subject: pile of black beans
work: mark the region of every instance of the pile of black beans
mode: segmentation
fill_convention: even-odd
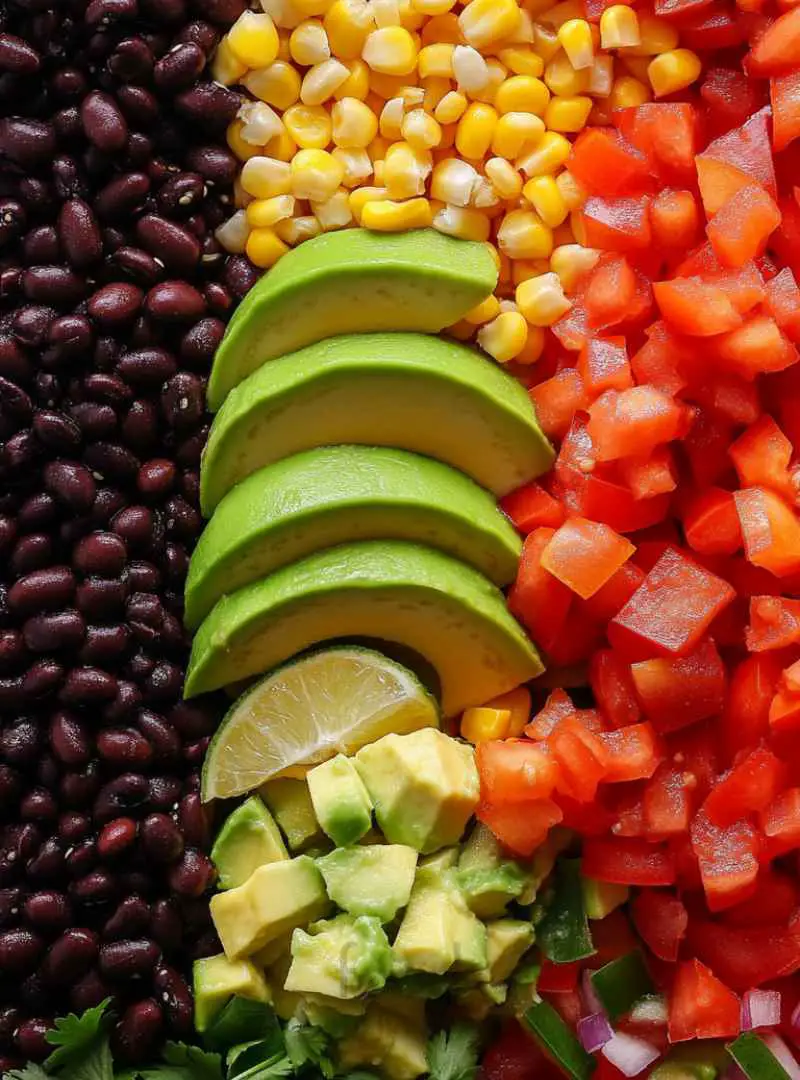
[[[236,161],[225,144],[225,129],[240,104],[234,93],[210,81],[205,68],[221,31],[240,14],[245,0],[8,0],[0,5],[0,1070],[48,1055],[45,1034],[56,1016],[112,998],[117,1014],[116,1051],[134,1061],[155,1053],[161,1040],[191,1035],[190,961],[219,949],[208,916],[207,893],[214,875],[207,853],[211,821],[198,795],[201,758],[223,708],[219,700],[184,703],[181,696],[188,641],[182,626],[182,590],[190,551],[202,526],[197,501],[200,456],[208,428],[203,398],[209,365],[231,310],[257,277],[245,258],[224,256],[212,232],[228,215]]]

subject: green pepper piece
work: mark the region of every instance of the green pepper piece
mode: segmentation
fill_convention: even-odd
[[[760,1037],[752,1032],[745,1032],[726,1047],[727,1051],[745,1075],[751,1080],[789,1080],[789,1075],[770,1049]]]
[[[595,954],[584,905],[580,860],[564,858],[557,863],[553,898],[542,921],[537,929],[537,939],[545,956],[554,963],[567,964]]]
[[[588,1080],[596,1065],[595,1060],[583,1048],[573,1033],[556,1011],[548,1002],[542,1001],[527,1010],[524,1015],[525,1022],[542,1048],[555,1063],[560,1067],[571,1080]]]
[[[637,949],[610,962],[591,974],[591,983],[609,1019],[612,1023],[629,1012],[636,1002],[643,997],[655,991],[640,951]]]

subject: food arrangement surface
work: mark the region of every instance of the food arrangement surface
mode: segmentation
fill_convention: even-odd
[[[760,1080],[800,1079],[800,7],[788,0],[227,0],[7,0],[0,8],[0,1075],[16,1080]]]

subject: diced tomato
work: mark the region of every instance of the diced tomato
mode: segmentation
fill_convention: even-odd
[[[742,70],[728,67],[711,67],[706,71],[700,90],[700,94],[710,113],[714,132],[727,131],[742,124],[765,104],[763,89],[746,76]]]
[[[595,625],[585,618],[584,614],[576,605],[569,612],[559,634],[547,650],[547,656],[552,667],[567,668],[587,661],[592,652],[599,646],[602,636],[602,628]]]
[[[634,926],[645,943],[655,956],[665,961],[672,962],[677,960],[681,942],[685,935],[688,923],[688,914],[682,901],[673,893],[658,889],[643,889],[636,894],[632,901],[630,910]]]
[[[702,554],[723,554],[732,555],[742,548],[742,537],[733,494],[723,489],[711,486],[699,491],[687,499],[682,514],[686,543],[695,551]]]
[[[541,526],[556,528],[564,521],[566,515],[563,505],[534,480],[526,485],[503,497],[498,504],[520,532],[527,534]]]
[[[696,160],[698,182],[707,216],[711,217],[741,188],[753,181],[760,184],[774,199],[777,189],[768,125],[768,109],[763,109],[753,115],[739,128],[729,131],[709,144]]]
[[[558,776],[558,766],[545,746],[525,739],[486,740],[478,744],[476,750],[476,761],[481,783],[481,798],[489,802],[525,802],[549,797],[554,789]]]
[[[541,566],[541,555],[554,533],[553,529],[539,528],[526,537],[516,580],[509,593],[509,605],[511,610],[529,631],[536,642],[546,650],[556,641],[567,618],[573,594]]]
[[[481,802],[476,811],[477,818],[489,827],[503,845],[516,855],[528,858],[544,842],[551,827],[559,823],[562,818],[562,812],[554,802],[548,799],[543,799],[519,803],[501,802]]]
[[[796,343],[800,338],[800,292],[791,268],[785,267],[766,283],[765,307],[780,328],[790,340]]]
[[[626,484],[637,499],[648,499],[674,491],[678,483],[677,471],[673,453],[670,447],[662,445],[655,448],[649,454],[638,457],[628,457],[618,462],[619,471]]]
[[[647,341],[631,358],[631,367],[636,380],[640,384],[649,384],[669,395],[678,394],[688,384],[682,369],[682,364],[689,361],[691,357],[690,349],[685,340],[677,337],[664,321],[656,321],[646,331]]]
[[[558,463],[556,467],[557,492],[571,510],[593,520],[602,522],[621,533],[639,531],[663,521],[669,511],[670,497],[666,494],[647,499],[638,499],[628,487],[599,475],[599,469],[586,473],[573,467],[563,467]]]
[[[581,220],[584,241],[587,246],[605,251],[632,255],[650,246],[652,239],[649,211],[649,199],[644,196],[636,197],[604,198],[592,196],[585,202],[581,212]]]
[[[773,149],[779,152],[800,136],[800,70],[781,75],[776,75],[770,79],[770,94],[773,122]]]
[[[727,294],[720,286],[704,281],[698,277],[685,277],[654,283],[653,290],[656,302],[664,318],[677,332],[695,337],[708,337],[722,334],[742,325],[742,317]]]
[[[716,254],[724,265],[738,268],[765,251],[769,236],[781,223],[780,211],[774,200],[760,185],[750,184],[739,189],[719,210],[707,227],[707,234]]]
[[[659,248],[666,249],[684,250],[693,245],[696,241],[700,225],[699,209],[695,197],[691,191],[667,189],[662,191],[651,201],[649,209],[653,241]]]
[[[713,346],[716,357],[730,369],[746,378],[755,378],[758,374],[782,371],[796,363],[799,358],[796,348],[782,333],[775,320],[766,315],[755,315],[742,325],[714,338]]]
[[[628,359],[625,339],[621,337],[596,337],[589,340],[580,352],[577,367],[590,401],[608,389],[623,390],[632,386],[633,382],[630,365]]]
[[[732,48],[747,41],[748,25],[737,7],[714,2],[709,8],[702,10],[695,19],[682,21],[681,30],[681,40],[685,46],[692,49],[708,50]],[[737,114],[736,119],[742,122],[752,109]],[[721,126],[727,129],[731,124],[722,122]]]
[[[696,918],[690,921],[687,934],[689,945],[695,954],[715,972],[729,986],[738,991],[760,986],[766,982],[796,972],[800,967],[800,923],[795,919],[772,926],[732,927]]]
[[[644,190],[651,182],[647,160],[643,153],[613,129],[593,127],[583,131],[573,144],[568,166],[572,174],[585,190],[598,194],[616,196]]]
[[[591,659],[589,669],[589,679],[596,701],[613,728],[623,728],[637,723],[641,716],[641,712],[635,692],[630,666],[626,661],[611,649],[602,649],[595,652]]]
[[[776,691],[782,668],[782,659],[773,652],[762,652],[745,658],[733,670],[730,679],[723,724],[723,737],[730,761],[738,751],[754,748],[768,732],[768,722],[769,708]]]
[[[670,885],[674,883],[676,871],[673,855],[665,845],[648,843],[642,839],[606,837],[587,837],[584,842],[582,868],[584,874],[593,879],[617,884],[647,886]]]
[[[525,728],[525,734],[535,740],[546,740],[553,731],[559,722],[567,717],[575,716],[577,712],[576,708],[568,694],[560,687],[551,691],[542,709],[538,711],[531,721]]]
[[[634,685],[643,713],[653,724],[657,731],[664,733],[675,731],[721,713],[725,697],[725,668],[713,642],[707,639],[691,655],[672,657],[659,657],[633,664],[631,670]]]
[[[740,1031],[740,999],[697,959],[683,961],[678,967],[670,996],[669,1023],[669,1040],[673,1043],[695,1038],[724,1038],[738,1035]]]
[[[762,567],[778,577],[783,577],[800,571],[800,519],[778,494],[761,486],[754,486],[736,492],[734,496],[747,559],[756,566]]]
[[[491,1042],[481,1061],[481,1072],[486,1080],[563,1080],[563,1075],[558,1068],[547,1059],[532,1036],[528,1034],[517,1020],[508,1020],[503,1028],[499,1036]]]
[[[617,324],[624,318],[634,301],[638,285],[636,276],[631,266],[622,255],[607,255],[600,259],[587,282],[585,296],[585,301],[589,325],[597,329]]]
[[[758,747],[740,761],[724,776],[719,780],[708,796],[704,804],[704,811],[713,824],[723,827],[730,826],[750,813],[763,811],[774,800],[785,785],[786,779],[786,766],[766,747]]]
[[[568,717],[558,723],[548,740],[548,746],[559,767],[557,790],[563,794],[580,802],[589,802],[594,798],[598,785],[608,772],[608,756],[599,736],[587,730],[576,717]]]
[[[653,170],[658,174],[663,186],[694,180],[697,133],[697,119],[695,110],[691,104],[680,102],[658,102],[616,111],[612,118],[624,137],[645,153]]]
[[[753,827],[749,822],[742,820],[725,827],[714,825],[702,809],[695,817],[691,827],[692,845],[698,860],[707,903],[711,911],[719,911],[732,906],[751,892],[755,884],[759,867],[759,839]]]
[[[764,414],[757,420],[731,445],[729,453],[734,464],[742,487],[762,486],[776,491],[790,502],[797,497],[800,486],[790,470],[793,448],[791,443],[771,416]]]
[[[581,962],[565,963],[554,963],[546,958],[543,960],[537,983],[537,991],[541,993],[548,993],[557,994],[570,993],[576,990],[581,969]]]
[[[604,747],[606,755],[605,782],[625,782],[648,778],[653,775],[661,759],[656,736],[651,725],[646,722],[629,726],[612,731],[599,733],[598,738]]]
[[[664,839],[684,835],[689,827],[692,809],[690,796],[692,792],[687,779],[691,774],[686,770],[665,761],[657,770],[645,787],[642,803],[644,834],[651,840]]]
[[[585,599],[595,594],[629,558],[635,549],[633,544],[606,525],[578,517],[570,517],[555,533],[542,552],[540,565],[573,592]]]
[[[766,848],[770,858],[774,858],[800,847],[800,788],[794,787],[780,793],[764,810],[760,818],[760,824],[765,840]]]
[[[732,440],[732,425],[726,418],[701,411],[682,443],[682,449],[688,460],[692,478],[698,486],[703,487],[713,484],[724,484],[734,473],[728,453],[729,446]]]
[[[549,379],[545,380],[530,390],[530,397],[536,409],[539,422],[545,434],[553,438],[562,438],[567,432],[575,412],[586,407],[589,402],[580,376],[574,368],[564,368]]]
[[[748,73],[752,75],[767,76],[782,74],[800,66],[800,10],[793,8],[781,16],[765,29],[756,41],[746,59]]]
[[[670,397],[651,387],[640,386],[621,391],[607,390],[588,407],[589,419],[587,430],[592,440],[597,461],[609,461],[628,456],[645,454],[660,444],[666,443],[685,433],[687,417],[684,408]]]
[[[563,812],[562,827],[578,832],[582,837],[593,836],[604,836],[615,823],[615,816],[604,804],[597,800],[592,803],[584,803],[556,793],[555,800]]]
[[[795,737],[800,727],[800,695],[780,688],[770,704],[769,715],[769,729],[774,737],[786,736]]]
[[[685,656],[695,648],[715,617],[734,599],[734,591],[727,582],[703,569],[674,548],[670,548],[663,554],[639,588],[611,622],[608,629],[609,641],[625,655],[635,660],[661,656]]]
[[[787,924],[800,904],[800,887],[794,878],[768,868],[762,868],[759,874],[755,891],[751,897],[724,912],[722,917],[727,925],[745,927],[772,925],[782,922]]]
[[[749,651],[756,652],[779,649],[783,649],[800,641],[800,600],[773,596],[751,597],[750,604],[750,623],[746,631],[746,644]]]

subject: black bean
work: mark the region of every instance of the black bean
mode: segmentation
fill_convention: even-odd
[[[79,1012],[95,1007],[107,998],[113,998],[110,987],[104,982],[97,968],[92,968],[89,973],[73,986],[70,992],[70,1004],[73,1009]]]
[[[0,730],[0,756],[5,762],[14,766],[25,766],[32,765],[35,761],[41,748],[41,731],[35,720],[27,718],[20,718],[9,723]]]
[[[19,1025],[15,1035],[15,1045],[26,1060],[37,1062],[43,1061],[52,1051],[52,1045],[44,1038],[52,1025],[49,1021],[43,1018],[27,1019]]]
[[[91,507],[96,495],[96,484],[89,470],[83,464],[62,460],[48,462],[43,471],[43,479],[47,490],[74,512],[81,513],[88,511]]]
[[[41,60],[36,50],[24,39],[8,33],[0,33],[0,70],[17,73],[28,74],[34,73],[39,70]]]
[[[49,735],[50,745],[55,755],[66,766],[79,766],[89,761],[91,746],[85,726],[76,716],[64,710],[59,710],[54,713],[50,723]]]
[[[99,966],[101,974],[106,978],[113,981],[127,981],[150,975],[159,960],[161,950],[155,942],[146,938],[124,939],[104,944],[100,947]]]
[[[82,198],[72,198],[64,203],[59,214],[58,225],[60,241],[69,260],[75,267],[86,268],[101,260],[103,253],[102,238],[98,222],[92,209]]]
[[[35,302],[50,304],[56,307],[65,306],[72,306],[84,298],[86,289],[84,280],[72,269],[58,265],[34,265],[25,270],[22,276],[22,287],[27,298]]]
[[[211,884],[214,878],[214,869],[209,859],[202,852],[192,848],[186,848],[180,860],[172,868],[169,875],[170,886],[177,895],[184,897],[200,897]]]
[[[174,222],[155,214],[147,214],[140,219],[135,228],[140,244],[153,255],[162,261],[169,270],[182,274],[192,273],[198,262],[200,255],[200,245],[196,237],[188,230]]]
[[[78,610],[68,609],[63,611],[33,616],[26,621],[23,627],[23,635],[26,646],[35,653],[78,649],[83,642],[86,630],[86,625]]]
[[[99,733],[97,739],[97,748],[101,758],[115,768],[126,769],[144,767],[149,764],[153,756],[152,748],[147,740],[140,732],[133,728],[121,729],[108,728]]]
[[[150,348],[129,352],[120,359],[117,366],[118,373],[131,385],[138,387],[157,387],[164,383],[169,377],[175,373],[177,365],[172,355],[164,349],[158,348]]]
[[[149,794],[149,786],[145,777],[134,773],[126,773],[104,785],[100,791],[94,805],[94,818],[100,824],[123,814],[130,813],[140,808],[147,802]]]
[[[152,1055],[163,1028],[164,1018],[159,1004],[152,998],[146,998],[130,1005],[122,1015],[115,1032],[115,1044],[127,1061],[142,1062]]]
[[[81,117],[87,138],[102,152],[109,153],[120,150],[125,146],[128,134],[127,124],[114,99],[109,94],[93,89],[81,103]]]
[[[5,929],[18,926],[22,916],[24,896],[22,888],[15,886],[0,889],[0,928]]]
[[[86,974],[93,965],[98,955],[99,940],[96,934],[88,930],[76,928],[66,930],[52,945],[45,956],[42,967],[42,973],[46,981],[52,984],[65,986],[73,983]]]
[[[157,863],[171,864],[182,856],[184,848],[184,842],[179,828],[169,815],[162,813],[155,813],[145,818],[141,827],[141,837],[143,848],[147,856]]]
[[[158,810],[171,810],[175,808],[181,792],[181,783],[175,776],[156,776],[150,778],[148,782],[148,791],[149,803],[152,808]]]
[[[39,347],[45,342],[50,326],[56,315],[55,310],[51,307],[41,304],[29,304],[15,312],[11,324],[11,331],[16,339],[22,344],[32,347]]]
[[[186,161],[189,168],[204,178],[209,184],[226,185],[232,183],[239,170],[239,164],[234,154],[226,148],[219,146],[203,146],[199,147],[191,147],[186,154]]]
[[[61,250],[57,228],[51,225],[42,225],[29,230],[23,241],[23,254],[25,262],[29,265],[57,263],[61,256]]]
[[[63,665],[53,659],[46,658],[36,661],[30,665],[23,678],[22,689],[26,699],[33,702],[44,700],[56,693],[64,680],[65,673]]]
[[[127,551],[124,541],[114,532],[95,532],[79,541],[72,553],[73,564],[77,570],[86,575],[100,575],[106,577],[116,577],[124,568],[127,555]]]
[[[54,821],[58,814],[58,806],[54,797],[47,789],[42,787],[29,790],[23,797],[19,806],[19,815],[22,820],[44,823]]]
[[[212,813],[211,808],[203,803],[198,793],[188,793],[181,799],[178,809],[178,822],[187,843],[198,848],[203,848],[208,845],[211,835]]]
[[[113,406],[127,403],[132,396],[130,390],[124,381],[118,375],[107,373],[94,373],[83,379],[83,388],[87,396],[95,401],[105,402]]]
[[[161,584],[162,578],[160,571],[153,563],[142,560],[132,560],[127,567],[128,581],[132,592],[157,592]]]
[[[82,663],[97,665],[111,665],[119,661],[126,651],[130,640],[130,633],[127,626],[123,624],[88,626],[83,645],[79,654],[79,658]]]
[[[15,976],[26,974],[34,968],[43,950],[44,944],[41,938],[30,930],[20,928],[6,931],[0,934],[0,965],[6,975]]]
[[[84,15],[84,21],[91,26],[106,26],[119,20],[135,18],[138,10],[136,0],[90,0]]]
[[[74,358],[85,354],[92,346],[93,336],[91,324],[85,316],[73,314],[60,316],[52,321],[48,330],[48,341],[50,345],[57,353],[60,358]]]
[[[151,921],[150,907],[142,897],[134,894],[123,899],[115,911],[107,921],[103,929],[103,938],[108,941],[118,940],[122,938],[133,938],[142,936],[149,932]]]
[[[234,296],[241,298],[246,295],[259,279],[260,273],[245,256],[237,255],[228,259],[223,275],[225,284]]]
[[[8,629],[9,630],[0,630],[0,671],[7,672],[18,670],[26,659],[26,651],[22,635],[20,631]]]
[[[110,477],[115,480],[129,480],[136,476],[140,464],[138,458],[125,447],[118,443],[104,442],[98,441],[87,446],[83,456],[85,463],[95,472],[106,478]]]
[[[163,267],[154,257],[140,248],[124,245],[115,250],[111,260],[133,279],[143,285],[148,286],[156,282],[163,272]]]
[[[37,931],[46,935],[60,932],[68,928],[72,920],[72,907],[66,895],[56,890],[43,890],[30,895],[24,900],[23,910],[26,921]]]
[[[42,569],[53,561],[53,545],[49,535],[41,533],[34,533],[20,538],[15,544],[9,560],[10,569],[14,575],[29,575],[37,570]]]
[[[87,707],[109,701],[116,695],[116,681],[113,676],[99,668],[84,665],[74,668],[69,672],[59,695],[61,701],[66,704],[83,706]]]
[[[129,123],[145,129],[152,127],[159,118],[159,105],[157,100],[151,92],[143,87],[127,85],[117,89],[117,100],[122,111]]]
[[[101,828],[97,841],[97,850],[102,859],[114,858],[123,854],[135,843],[137,835],[137,823],[131,818],[121,817],[108,822]]]
[[[154,60],[152,52],[146,42],[140,37],[127,38],[119,42],[107,62],[107,66],[110,72],[118,78],[124,81],[146,80],[152,71]]]
[[[163,1008],[168,1027],[172,1035],[180,1038],[186,1036],[192,1031],[193,1005],[191,994],[185,980],[174,968],[161,964],[154,971],[153,981],[156,991],[156,996]]]
[[[77,903],[87,906],[102,905],[114,899],[117,893],[118,885],[113,875],[101,869],[96,869],[72,883],[70,887],[70,895]]]
[[[65,774],[60,781],[59,790],[63,802],[67,807],[74,808],[86,807],[95,797],[100,787],[99,769],[96,762],[92,761],[79,772],[73,772]]]
[[[199,320],[184,334],[180,344],[180,355],[190,366],[204,369],[209,366],[224,335],[225,325],[220,319],[213,317],[207,317]]]
[[[7,117],[0,120],[0,159],[5,158],[23,169],[34,168],[38,165],[49,160],[54,156],[56,148],[54,131],[51,124],[42,121],[17,117]]]
[[[80,446],[82,437],[80,428],[73,419],[63,413],[43,409],[37,411],[33,418],[33,430],[40,442],[48,449],[57,454],[67,454],[74,451]],[[56,504],[50,503],[54,511]]]
[[[112,406],[86,401],[71,406],[70,412],[86,438],[101,439],[114,433],[117,425],[117,416]],[[100,499],[103,488],[98,491],[97,499],[92,509],[95,510]]]
[[[126,581],[122,579],[107,579],[93,576],[88,578],[79,585],[76,592],[76,605],[83,615],[92,620],[109,619],[115,618],[124,604],[128,591],[128,587]]]
[[[34,571],[19,579],[9,590],[8,603],[11,610],[21,616],[43,611],[57,609],[69,603],[75,592],[75,576],[67,566],[51,566],[46,569]]]
[[[145,309],[150,316],[160,322],[187,322],[197,320],[205,311],[205,302],[201,293],[185,281],[162,281],[150,289],[145,300]]]

